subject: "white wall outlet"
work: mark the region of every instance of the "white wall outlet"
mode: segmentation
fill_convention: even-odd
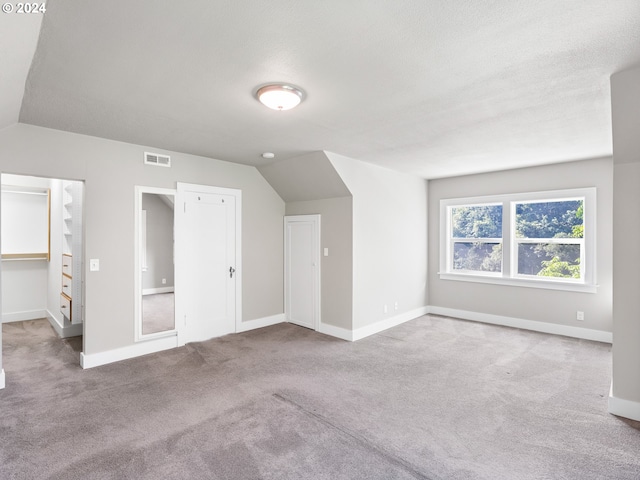
[[[394,304],[394,310],[396,310],[397,311],[399,307],[398,301],[395,301]]]
[[[99,259],[90,259],[90,271],[98,271],[100,270],[100,266]]]
[[[167,282],[166,278],[162,278],[162,283],[163,285],[167,283]]]
[[[583,311],[577,311],[576,315],[576,319],[579,321],[583,321],[585,320],[584,313]]]
[[[384,304],[383,309],[383,313],[386,314],[388,313],[388,305],[386,304]]]
[[[329,255],[329,249],[325,247],[324,249],[324,253],[323,251],[325,257],[328,257]]]

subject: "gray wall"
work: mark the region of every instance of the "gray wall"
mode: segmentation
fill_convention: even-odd
[[[325,152],[353,196],[353,309],[354,313],[353,328],[355,330],[428,305],[427,286],[427,181],[418,177],[401,173],[332,153]],[[388,305],[388,313],[384,313],[384,304]],[[398,309],[393,308],[397,301]]]
[[[321,256],[321,318],[323,323],[351,330],[352,326],[353,306],[352,301],[353,287],[352,208],[352,197],[344,197],[310,201],[290,202],[286,204],[286,215],[321,214],[321,253],[325,247],[329,249],[329,257]]]
[[[174,210],[161,199],[158,194],[142,193],[141,208],[146,211],[146,236],[147,270],[142,272],[142,289],[149,289],[174,287]],[[166,279],[166,284],[162,283],[162,278]]]
[[[614,170],[614,282],[613,379],[613,397],[640,403],[640,277],[637,270],[640,265],[640,251],[637,246],[640,235],[640,185],[640,67],[611,76],[613,135]]]
[[[142,153],[158,149],[20,124],[0,130],[0,168],[1,172],[85,180],[85,259],[100,258],[100,272],[90,272],[85,264],[85,320],[84,353],[92,354],[131,345],[134,341],[134,185],[175,188],[177,181],[241,189],[243,197],[242,245],[243,257],[243,321],[283,313],[283,263],[282,220],[285,204],[255,168],[195,156],[172,152],[172,168],[144,166]]]
[[[431,305],[474,312],[608,331],[612,331],[612,239],[613,163],[611,158],[599,159],[434,180],[429,181],[429,262],[431,266],[429,276],[429,299]],[[438,273],[440,249],[439,226],[440,218],[439,203],[441,199],[523,192],[529,192],[586,187],[597,186],[597,282],[599,286],[596,294],[455,281],[440,280]],[[585,321],[576,321],[576,310],[585,312]]]

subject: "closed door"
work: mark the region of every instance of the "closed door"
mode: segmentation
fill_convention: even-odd
[[[184,341],[201,341],[235,332],[236,328],[238,271],[236,240],[236,212],[237,205],[236,196],[223,193],[215,193],[216,189],[210,190],[204,187],[197,191],[180,191],[179,183],[179,194],[182,204],[178,211],[181,218],[176,230],[176,253],[181,252],[176,262],[176,309],[180,304],[180,315],[184,325],[183,334]]]
[[[287,321],[298,325],[316,330],[319,328],[320,312],[320,215],[285,216],[285,313]]]

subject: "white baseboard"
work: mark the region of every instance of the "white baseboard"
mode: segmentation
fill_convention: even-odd
[[[144,289],[142,291],[142,295],[160,294],[163,293],[173,293],[174,291],[174,286],[166,286],[168,287],[163,287]]]
[[[455,318],[511,327],[540,332],[608,343],[612,343],[612,333],[604,331],[590,329],[579,327],[542,322],[510,317],[468,311],[453,309],[445,307],[430,306],[429,313]]]
[[[36,310],[16,312],[2,314],[2,323],[18,322],[19,321],[32,320],[45,318],[47,315],[47,311],[43,309],[44,310]]]
[[[613,396],[613,385],[612,385],[608,401],[608,410],[611,414],[622,417],[637,421],[640,421],[640,403],[637,402],[619,398]]]
[[[170,336],[139,342],[129,346],[93,354],[85,354],[84,352],[80,354],[80,363],[83,369],[91,368],[115,362],[132,358],[157,352],[177,347],[179,342],[176,334]]]
[[[285,317],[284,313],[241,322],[236,326],[236,333],[240,333],[281,323],[285,322]]]
[[[319,327],[318,332],[324,334],[348,341],[353,341],[353,331],[340,327],[338,327],[324,323],[321,323]]]
[[[4,389],[5,387],[5,374],[4,369],[1,369],[0,372],[0,389]]]
[[[353,340],[356,341],[396,326],[424,315],[430,312],[430,306],[425,306],[376,322],[376,323],[359,328],[353,331]]]
[[[47,309],[47,318],[49,322],[56,332],[60,338],[66,338],[83,335],[83,323],[75,324],[71,324],[65,327],[64,323],[61,324],[59,319],[49,311]]]

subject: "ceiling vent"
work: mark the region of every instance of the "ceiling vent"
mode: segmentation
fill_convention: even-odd
[[[144,155],[144,163],[150,165],[167,167],[171,166],[170,156],[153,153],[145,152]]]

